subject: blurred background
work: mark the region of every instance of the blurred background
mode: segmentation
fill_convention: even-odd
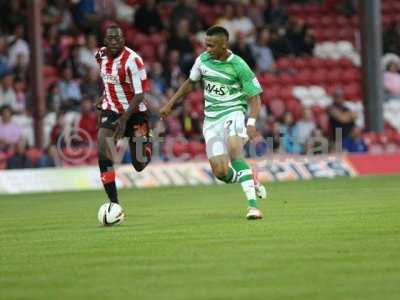
[[[0,169],[53,167],[97,164],[96,136],[97,132],[97,113],[93,105],[102,92],[102,84],[94,54],[102,44],[104,30],[108,25],[116,23],[123,29],[127,45],[142,55],[151,85],[151,90],[146,97],[155,136],[163,136],[165,141],[156,152],[155,161],[205,160],[205,149],[201,132],[203,117],[203,102],[201,89],[190,94],[184,103],[167,120],[159,121],[158,110],[185,80],[195,59],[204,49],[203,42],[206,28],[218,24],[228,29],[232,51],[242,57],[254,71],[263,87],[261,115],[257,125],[262,137],[254,145],[256,151],[247,151],[247,156],[281,153],[296,154],[321,154],[318,142],[323,137],[330,141],[329,153],[339,149],[332,146],[335,141],[335,129],[342,128],[341,151],[361,153],[391,153],[400,151],[400,2],[395,0],[381,0],[381,29],[378,33],[381,41],[375,41],[382,50],[379,54],[378,99],[371,100],[381,108],[374,112],[379,126],[369,126],[364,117],[365,98],[369,86],[362,74],[362,48],[363,42],[358,1],[346,0],[305,0],[301,1],[279,0],[216,1],[198,0],[161,1],[151,0],[52,0],[32,1],[0,1]],[[87,153],[84,160],[71,160],[60,154],[57,148],[67,148],[72,137],[81,137],[75,146]],[[33,70],[33,66],[42,73],[39,81]],[[39,49],[33,50],[34,43],[40,42]],[[125,155],[122,162],[129,162],[129,155]],[[266,143],[266,139],[273,139],[273,145]],[[39,28],[31,28],[39,23]]]

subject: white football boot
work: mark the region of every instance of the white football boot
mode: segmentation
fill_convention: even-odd
[[[259,208],[249,207],[248,210],[246,217],[247,220],[253,220],[262,219],[263,217],[263,215]]]

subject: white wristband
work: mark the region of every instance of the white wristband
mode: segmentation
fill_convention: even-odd
[[[256,119],[254,118],[249,118],[247,121],[247,126],[255,126],[256,122]]]

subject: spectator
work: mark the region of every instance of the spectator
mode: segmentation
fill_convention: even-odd
[[[298,141],[301,146],[303,154],[305,151],[305,147],[309,138],[310,138],[312,133],[315,129],[315,123],[313,119],[312,112],[310,108],[304,108],[302,117],[297,123],[298,131]]]
[[[58,84],[53,83],[49,88],[48,90],[46,102],[47,106],[47,110],[52,112],[56,112],[60,110],[62,100],[61,97]]]
[[[228,31],[229,35],[229,42],[230,44],[234,44],[236,40],[236,27],[234,23],[235,21],[235,13],[233,4],[229,3],[228,2],[224,8],[224,12],[221,18],[217,20],[216,25],[222,26],[223,27]]]
[[[309,139],[306,145],[306,149],[305,153],[309,155],[314,155],[327,154],[329,151],[329,144],[326,138],[324,137],[323,132],[321,128],[318,127],[313,130]]]
[[[85,44],[78,48],[78,60],[81,65],[90,69],[98,69],[98,64],[95,58],[95,55],[98,50],[97,45],[97,39],[96,35],[92,34],[88,34],[90,35],[87,35],[85,40]]]
[[[356,113],[351,111],[344,105],[343,92],[341,89],[337,89],[334,93],[333,97],[333,101],[332,105],[328,107],[327,111],[328,111],[330,126],[331,130],[330,137],[333,142],[337,142],[337,138],[338,138],[336,130],[341,132],[342,141],[347,138],[350,134],[355,125],[355,122],[357,115]]]
[[[0,16],[1,27],[5,32],[10,33],[19,25],[24,23],[27,17],[26,14],[24,4],[27,1],[16,0],[11,1],[1,1],[1,10],[0,8],[1,18]]]
[[[176,50],[179,51],[179,63],[182,69],[188,73],[194,61],[194,48],[190,39],[189,24],[189,20],[185,19],[181,19],[179,22],[179,32],[175,33],[168,39],[167,43],[168,51]]]
[[[271,116],[268,116],[266,121],[260,131],[264,139],[266,140],[268,147],[272,148],[271,150],[274,152],[278,150],[280,146],[281,139],[281,135],[280,131],[279,124],[273,115],[269,115]]]
[[[26,109],[26,102],[25,83],[21,79],[17,79],[14,83],[14,88],[16,99],[16,104],[14,110],[16,112],[20,113],[24,113]]]
[[[313,51],[315,46],[315,41],[314,30],[310,27],[306,26],[305,29],[305,31],[303,43],[300,48],[300,55],[304,55],[311,56],[313,55]]]
[[[10,73],[4,76],[1,81],[0,90],[0,106],[8,105],[12,108],[13,112],[18,110],[18,106],[16,94],[14,88],[14,79],[13,75]]]
[[[53,145],[49,145],[43,154],[39,159],[37,162],[36,167],[40,168],[53,167],[61,167],[62,165],[62,161],[58,153],[57,147]]]
[[[260,5],[260,1],[254,0],[250,0],[249,6],[246,8],[248,9],[247,14],[256,28],[260,28],[265,25],[264,24],[262,8],[262,5]]]
[[[199,113],[195,111],[192,109],[192,105],[189,101],[185,101],[183,105],[183,110],[181,115],[180,116],[181,125],[184,137],[189,140],[199,140],[201,136],[202,131],[201,129],[202,127]]]
[[[233,34],[236,41],[236,39],[239,33],[245,36],[247,42],[254,42],[255,27],[250,18],[246,16],[246,11],[244,6],[240,3],[236,3],[235,6],[235,17],[233,21]]]
[[[12,122],[12,112],[11,107],[6,105],[7,106],[3,106],[0,110],[1,114],[0,127],[0,149],[7,149],[11,146],[15,145],[22,137],[23,129],[16,123]]]
[[[296,20],[291,22],[286,35],[293,53],[297,56],[306,55],[312,55],[315,42],[313,30],[308,26],[301,20]]]
[[[13,147],[13,152],[14,152],[12,156],[8,158],[7,163],[7,169],[15,169],[32,168],[33,164],[31,160],[27,157],[26,153],[27,149],[27,144],[25,139],[20,139]]]
[[[159,32],[163,29],[163,25],[161,19],[161,17],[157,9],[156,0],[144,0],[146,1],[137,8],[134,18],[134,26],[142,32],[148,34],[152,33]]]
[[[93,68],[89,69],[82,81],[80,85],[81,94],[88,97],[93,99],[97,99],[100,95],[102,88],[102,84],[99,75],[98,69],[96,68]]]
[[[44,60],[45,64],[51,65],[53,66],[57,66],[61,63],[62,58],[66,56],[65,49],[63,52],[63,46],[62,48],[61,43],[57,25],[53,25],[48,28],[48,29],[45,34],[45,36],[43,40]]]
[[[152,66],[151,72],[149,73],[149,77],[152,81],[152,89],[155,93],[160,95],[165,93],[167,89],[167,84],[165,79],[163,76],[163,67],[161,63],[159,62],[154,62]]]
[[[178,0],[178,4],[174,8],[171,13],[170,18],[170,23],[171,27],[170,28],[171,32],[178,32],[179,30],[178,24],[181,19],[185,19],[190,20],[190,32],[193,33],[197,32],[203,28],[202,23],[200,18],[196,10],[197,0]]]
[[[258,33],[257,39],[256,43],[253,44],[251,48],[253,56],[255,60],[257,72],[270,72],[274,71],[274,58],[271,50],[269,46],[269,40],[270,34],[268,28],[262,28]]]
[[[393,22],[390,27],[383,35],[383,47],[384,53],[395,53],[400,54],[400,22]]]
[[[6,41],[4,36],[0,36],[0,78],[2,77],[10,71],[8,58],[7,55],[7,46]]]
[[[386,69],[384,73],[383,83],[385,92],[387,93],[389,97],[391,96],[396,97],[400,97],[400,73],[399,75],[400,67],[398,63],[399,62],[392,61],[387,64]]]
[[[236,42],[232,47],[231,50],[237,55],[244,59],[251,69],[254,69],[255,65],[255,60],[254,60],[250,45],[246,42],[245,35],[239,32]]]
[[[92,140],[89,142],[96,141],[97,141],[97,114],[95,110],[94,112],[93,105],[93,104],[90,98],[84,98],[81,103],[81,117],[79,121],[80,136],[85,142],[89,138]]]
[[[286,11],[280,3],[280,0],[268,0],[267,3],[266,7],[264,11],[264,21],[269,25],[284,25],[286,24],[288,20],[288,16]]]
[[[179,77],[183,74],[181,68],[179,64],[179,51],[175,50],[174,50],[169,53],[168,58],[165,62],[166,63],[164,67],[164,76],[166,80],[168,87],[173,87],[171,88],[177,89],[179,86],[179,80],[178,82]]]
[[[15,30],[14,33],[14,38],[9,49],[9,64],[11,68],[14,68],[17,64],[19,59],[23,67],[28,67],[29,61],[30,52],[28,43],[24,40],[24,29],[23,25],[18,25]]]
[[[50,133],[50,144],[53,145],[58,146],[62,146],[64,145],[64,141],[62,140],[64,133],[66,125],[65,118],[65,112],[63,111],[59,111],[57,115],[56,122],[53,127]]]
[[[63,106],[68,109],[75,107],[81,100],[82,97],[79,85],[74,79],[73,81],[73,76],[72,69],[68,67],[66,67],[63,71],[63,76],[61,80],[59,81],[58,86],[62,102],[62,106]]]
[[[294,154],[298,154],[302,153],[302,149],[301,145],[299,141],[300,139],[300,135],[299,128],[295,122],[293,116],[291,112],[286,112],[283,119],[283,124],[281,127],[282,140],[282,144],[283,148],[286,153]]]
[[[289,42],[285,36],[281,34],[279,30],[275,28],[271,30],[270,41],[269,46],[272,52],[275,59],[277,59],[281,57],[288,56],[292,54],[292,51],[291,46]]]
[[[350,135],[347,137],[343,139],[343,150],[354,153],[363,153],[368,151],[368,148],[362,138],[362,132],[361,128],[357,127],[354,127],[351,131]]]

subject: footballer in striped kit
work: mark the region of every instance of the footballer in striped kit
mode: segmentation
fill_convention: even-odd
[[[96,56],[104,86],[103,96],[98,101],[96,106],[100,111],[98,138],[98,151],[101,180],[111,203],[119,203],[115,181],[114,161],[112,155],[116,141],[125,137],[129,138],[129,143],[133,166],[136,171],[142,171],[151,160],[152,148],[150,137],[150,131],[146,106],[144,102],[144,95],[149,89],[145,67],[142,59],[135,51],[125,46],[122,29],[115,25],[107,28],[104,41],[105,46],[98,51]]]

